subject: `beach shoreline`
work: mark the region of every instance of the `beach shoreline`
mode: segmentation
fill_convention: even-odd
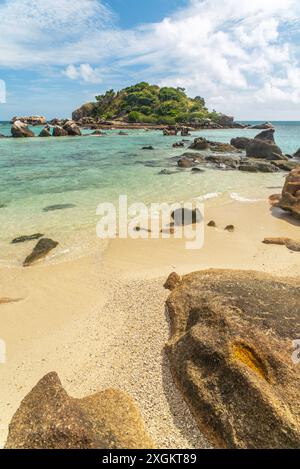
[[[290,251],[284,246],[265,245],[261,242],[266,237],[287,237],[298,240],[299,224],[283,212],[276,209],[272,211],[268,202],[243,203],[232,201],[225,204],[206,204],[205,225],[213,219],[217,227],[205,227],[204,247],[198,251],[186,251],[183,239],[116,239],[111,241],[103,254],[96,252],[88,256],[56,263],[43,262],[28,268],[0,268],[1,297],[15,301],[1,304],[1,337],[6,343],[6,363],[1,365],[2,394],[1,399],[1,445],[5,442],[9,422],[23,398],[43,375],[51,371],[57,371],[67,392],[77,398],[111,387],[127,390],[135,399],[145,420],[147,429],[159,448],[209,447],[209,443],[200,433],[183,400],[173,383],[163,347],[169,338],[169,328],[164,306],[168,293],[163,287],[163,283],[172,271],[182,274],[211,268],[253,270],[289,277],[300,277],[299,253]],[[223,229],[230,223],[236,229],[231,233]]]

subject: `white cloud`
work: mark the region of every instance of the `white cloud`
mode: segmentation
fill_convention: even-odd
[[[300,3],[296,0],[190,0],[189,5],[158,23],[145,25],[129,30],[122,30],[114,26],[112,14],[102,1],[88,0],[10,0],[0,5],[0,16],[2,20],[0,35],[2,50],[0,56],[0,67],[25,68],[40,67],[62,67],[65,77],[84,83],[100,83],[101,79],[105,82],[105,74],[113,74],[167,84],[187,87],[188,93],[202,95],[212,107],[219,101],[223,111],[250,114],[254,114],[257,108],[273,110],[277,103],[291,106],[300,104],[299,85],[299,49],[293,37],[300,37],[299,23]]]
[[[86,83],[97,84],[102,82],[102,78],[100,77],[99,72],[95,69],[92,68],[90,64],[81,64],[77,67],[73,65],[69,65],[63,72],[64,75],[70,79],[75,80],[79,80]]]

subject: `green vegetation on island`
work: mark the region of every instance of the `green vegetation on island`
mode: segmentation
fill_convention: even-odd
[[[209,112],[202,97],[189,98],[186,93],[184,88],[164,87],[161,88],[156,85],[151,85],[145,82],[141,82],[133,86],[128,87],[116,92],[112,89],[102,95],[96,96],[96,103],[87,103],[73,113],[73,118],[78,119],[85,117],[99,118],[105,120],[121,120],[131,123],[138,123],[159,124],[174,125],[178,123],[187,124],[196,124],[201,122],[205,119],[218,120],[219,114],[215,111]]]

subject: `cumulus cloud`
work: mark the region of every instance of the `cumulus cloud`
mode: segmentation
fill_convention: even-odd
[[[272,110],[277,104],[300,104],[299,83],[299,48],[295,45],[300,35],[299,23],[300,5],[298,0],[209,0],[190,0],[186,7],[157,23],[144,25],[128,30],[123,30],[115,26],[113,14],[102,1],[94,0],[26,0],[10,0],[0,4],[0,17],[4,19],[1,26],[0,39],[2,50],[0,56],[0,67],[27,68],[49,66],[62,67],[65,77],[84,83],[100,83],[103,69],[116,75],[157,82],[164,85],[184,86],[191,94],[204,96],[211,107],[220,103],[224,111],[240,113],[241,106],[253,112],[260,106]]]
[[[90,64],[81,64],[77,67],[73,65],[69,65],[63,72],[64,75],[69,78],[73,80],[79,80],[86,83],[90,83],[94,84],[101,83],[103,79],[99,76],[99,72],[95,69],[92,68]]]

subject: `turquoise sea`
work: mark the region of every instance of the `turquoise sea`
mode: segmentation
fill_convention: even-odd
[[[285,174],[281,172],[274,174],[254,174],[235,171],[227,171],[207,169],[202,173],[193,173],[189,170],[177,172],[171,175],[158,175],[162,169],[171,167],[175,163],[169,158],[183,153],[186,149],[179,148],[173,149],[171,145],[182,137],[164,137],[160,131],[128,131],[129,136],[120,136],[117,130],[110,130],[105,137],[82,137],[19,139],[0,139],[0,265],[19,265],[32,244],[11,246],[10,241],[17,236],[39,232],[60,242],[60,246],[53,255],[57,259],[84,254],[94,247],[95,229],[98,218],[96,214],[97,205],[102,202],[117,202],[120,193],[127,195],[129,202],[171,202],[188,200],[198,197],[210,199],[210,203],[218,203],[222,200],[227,201],[233,198],[249,203],[253,200],[265,198],[270,194],[276,192],[275,188],[283,185]],[[287,153],[294,153],[300,146],[300,122],[273,122],[276,129],[276,143]],[[213,140],[228,142],[235,136],[254,136],[260,131],[254,130],[229,129],[231,130],[206,130],[193,133],[190,140],[200,135]],[[43,208],[57,204],[70,204],[74,206],[63,210],[44,212]],[[0,122],[0,134],[10,135],[10,125],[6,122]],[[141,150],[146,145],[152,145],[155,149],[151,151]],[[37,135],[42,128],[36,127],[34,131]]]

